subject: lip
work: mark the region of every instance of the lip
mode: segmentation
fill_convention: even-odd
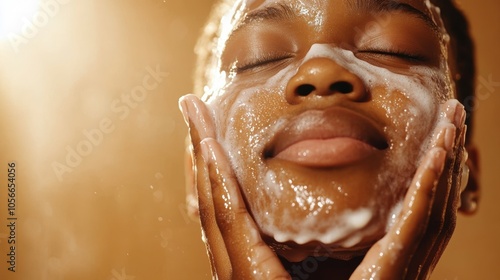
[[[335,167],[348,165],[362,160],[379,151],[386,149],[388,145],[383,135],[372,120],[354,111],[340,107],[334,107],[324,110],[308,110],[292,118],[287,125],[276,134],[265,152],[266,158],[275,158],[295,163],[299,165],[311,167]]]

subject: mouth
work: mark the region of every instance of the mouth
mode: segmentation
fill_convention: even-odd
[[[349,165],[365,159],[388,148],[388,143],[373,121],[366,117],[351,110],[339,107],[335,107],[324,110],[309,110],[291,119],[287,125],[275,135],[273,139],[265,150],[264,157],[278,159],[291,162],[302,166],[323,168],[328,167],[337,167]]]

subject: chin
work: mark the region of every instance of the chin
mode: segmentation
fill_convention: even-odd
[[[355,245],[349,247],[345,247],[336,243],[330,244],[325,244],[317,240],[311,241],[305,244],[297,244],[295,241],[279,242],[273,238],[266,235],[262,237],[265,241],[277,254],[285,259],[289,262],[301,262],[309,257],[320,258],[325,258],[347,261],[360,256],[364,256],[374,243],[383,236],[375,235],[365,236],[365,240],[361,240]]]
[[[268,243],[279,250],[281,255],[290,260],[309,256],[319,250],[323,252],[327,251],[332,257],[344,259],[351,256],[358,256],[385,234],[398,210],[397,201],[401,200],[402,196],[395,196],[393,191],[384,184],[378,183],[373,184],[368,188],[368,181],[376,182],[379,172],[359,174],[350,169],[326,170],[305,173],[302,168],[279,165],[283,168],[268,168],[269,172],[259,175],[266,180],[257,181],[259,186],[243,187],[249,208],[256,223]],[[364,179],[353,184],[353,177]]]
[[[356,210],[345,210],[332,215],[315,214],[304,217],[300,213],[294,218],[294,213],[290,211],[283,211],[281,216],[272,221],[261,217],[254,217],[261,232],[264,241],[279,255],[291,262],[298,262],[310,257],[325,257],[342,260],[348,260],[352,258],[364,255],[371,246],[385,235],[391,223],[391,219],[385,216],[381,218],[375,208],[360,208]]]

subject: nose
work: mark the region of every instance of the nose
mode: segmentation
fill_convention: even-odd
[[[287,85],[285,92],[285,98],[291,104],[298,104],[309,98],[318,97],[324,97],[336,95],[341,95],[353,101],[365,101],[368,97],[366,89],[362,80],[356,75],[352,73],[329,58],[314,58],[309,60],[300,66],[297,72],[290,80]]]

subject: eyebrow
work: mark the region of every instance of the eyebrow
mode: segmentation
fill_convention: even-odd
[[[414,16],[423,20],[433,31],[438,32],[440,30],[436,24],[429,15],[412,6],[412,5],[395,0],[357,0],[353,1],[349,1],[348,3],[353,9],[360,10],[380,12],[394,12],[398,11]]]
[[[253,22],[257,22],[265,20],[271,21],[276,20],[289,20],[298,17],[294,10],[290,6],[286,4],[279,3],[277,4],[270,5],[262,9],[259,9],[250,13],[246,15],[242,21],[238,26],[237,30],[238,29],[244,26]]]
[[[396,0],[355,0],[353,1],[348,1],[348,7],[354,10],[358,10],[380,12],[393,12],[398,11],[409,14],[421,19],[435,32],[439,32],[439,29],[435,22],[430,17],[430,16],[409,4],[400,2]],[[252,12],[246,15],[233,32],[235,32],[251,23],[265,21],[289,20],[300,16],[292,9],[292,7],[286,4],[278,3],[266,7]]]

